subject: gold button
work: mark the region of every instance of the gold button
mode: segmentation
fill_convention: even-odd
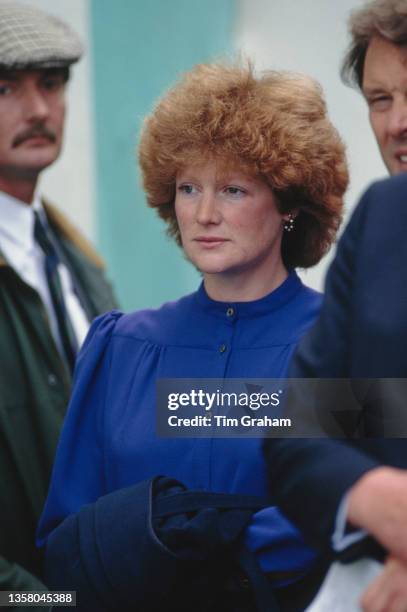
[[[224,353],[225,352],[227,347],[226,346],[225,344],[221,344],[219,348],[219,352],[222,353]]]
[[[226,312],[226,314],[228,317],[232,317],[233,316],[235,311],[234,312],[234,308],[230,307],[229,307]]]

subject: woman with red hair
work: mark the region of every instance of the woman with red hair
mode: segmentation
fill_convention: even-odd
[[[158,379],[188,379],[283,378],[298,340],[316,319],[321,295],[303,285],[294,268],[314,266],[332,244],[340,219],[348,179],[343,144],[328,118],[319,86],[308,78],[273,71],[257,78],[251,69],[213,64],[195,67],[163,97],[145,123],[140,144],[140,162],[148,204],[155,208],[191,263],[200,271],[204,280],[196,292],[158,309],[125,314],[114,312],[95,320],[78,361],[75,387],[58,452],[49,495],[40,528],[40,537],[46,544],[48,575],[52,588],[76,589],[87,609],[122,609],[159,610],[176,606],[178,610],[255,610],[256,604],[239,577],[237,591],[227,586],[232,578],[225,553],[235,550],[228,539],[228,523],[209,529],[214,513],[205,514],[203,523],[184,512],[182,525],[172,516],[169,527],[155,512],[154,500],[161,485],[152,485],[152,517],[140,531],[139,518],[145,515],[145,502],[139,502],[143,483],[161,474],[173,479],[171,486],[219,494],[262,496],[268,491],[260,438],[210,438],[198,432],[197,437],[161,438],[156,435],[156,384]],[[253,514],[244,536],[245,543],[273,585],[281,606],[291,610],[300,609],[305,599],[298,597],[305,576],[317,575],[317,556],[275,506],[268,506]],[[142,548],[146,535],[155,543],[155,555],[183,556],[191,562],[174,574],[151,561],[151,548]],[[209,565],[193,565],[206,546],[212,549]],[[223,549],[210,546],[215,532],[228,542]]]

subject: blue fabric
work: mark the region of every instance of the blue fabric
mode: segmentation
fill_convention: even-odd
[[[85,504],[93,503],[101,496],[161,474],[177,479],[190,488],[210,491],[264,496],[268,491],[260,439],[158,439],[155,434],[155,386],[157,378],[285,377],[292,352],[300,338],[317,317],[321,296],[302,284],[295,272],[291,272],[285,282],[268,296],[249,303],[224,303],[210,300],[202,284],[197,292],[155,310],[145,310],[126,315],[116,312],[100,317],[94,322],[78,359],[73,395],[61,437],[48,498],[39,528],[39,540],[42,545],[52,530],[68,515],[77,512]],[[299,533],[276,508],[268,508],[255,515],[246,533],[247,544],[257,555],[262,568],[268,572],[306,569],[316,554],[305,546]],[[235,312],[233,317],[225,315],[230,306]],[[218,351],[221,344],[226,344],[226,352]],[[120,506],[116,517],[120,521]]]

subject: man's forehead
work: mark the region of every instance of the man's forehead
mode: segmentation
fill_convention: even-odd
[[[366,93],[367,90],[374,90],[386,84],[395,78],[400,79],[407,78],[407,45],[399,46],[381,37],[373,37],[367,49],[364,64],[362,89]]]

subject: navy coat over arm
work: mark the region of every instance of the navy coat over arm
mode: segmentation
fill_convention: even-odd
[[[313,329],[304,337],[293,359],[290,376],[300,378],[407,378],[407,175],[400,175],[374,184],[365,193],[339,243],[337,254],[327,276],[326,292],[320,317]],[[368,470],[380,464],[407,468],[407,439],[382,439],[376,423],[368,409],[364,415],[365,427],[371,437],[350,442],[318,439],[267,439],[264,446],[270,481],[277,502],[288,517],[318,546],[329,546],[339,503],[346,491]],[[386,417],[394,412],[391,397],[386,407]],[[402,389],[406,381],[399,381]],[[299,503],[306,498],[307,504]]]

